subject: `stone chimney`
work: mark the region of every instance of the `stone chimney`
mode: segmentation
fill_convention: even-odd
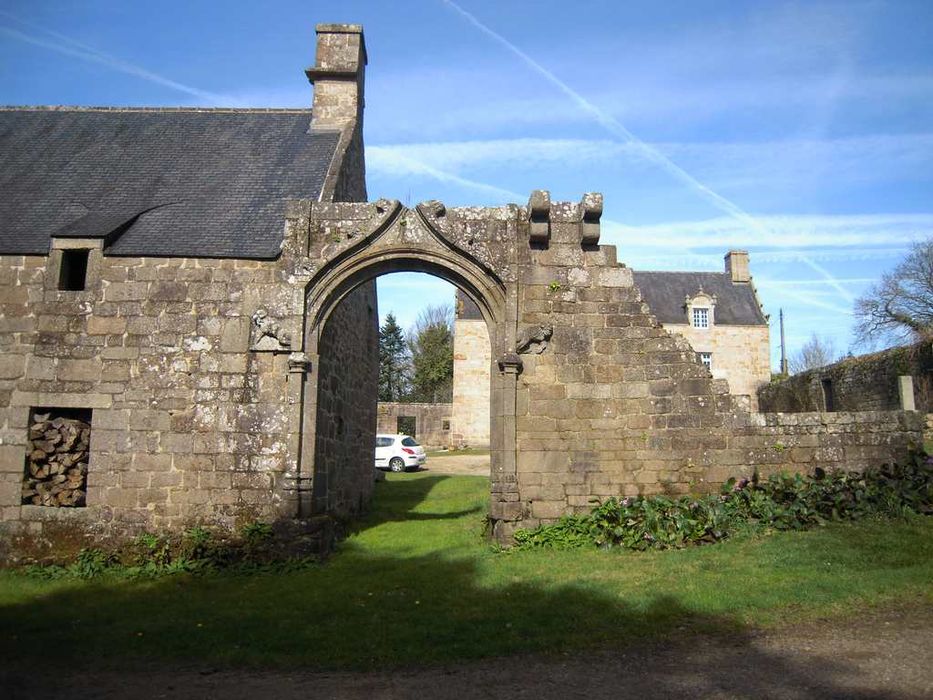
[[[309,80],[314,86],[311,127],[341,128],[355,121],[361,128],[364,103],[364,76],[367,59],[362,26],[353,24],[320,24],[316,26],[317,40],[315,65],[305,71]]]
[[[749,269],[749,255],[747,251],[731,250],[725,256],[725,272],[731,275],[731,281],[734,283],[749,283],[751,279]]]

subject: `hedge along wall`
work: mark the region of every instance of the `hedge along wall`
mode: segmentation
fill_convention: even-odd
[[[927,341],[910,346],[895,348],[877,353],[849,358],[825,367],[807,371],[762,387],[758,392],[760,411],[767,412],[848,411],[876,411],[897,410],[901,407],[898,386],[898,376],[912,376],[916,410],[925,413],[933,412],[933,344]]]

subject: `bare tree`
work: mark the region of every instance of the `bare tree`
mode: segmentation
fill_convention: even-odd
[[[420,313],[413,329],[409,330],[408,343],[413,370],[410,400],[418,402],[450,402],[452,393],[453,373],[453,306],[447,305],[427,306]]]
[[[798,373],[828,365],[834,362],[837,356],[832,340],[821,338],[813,333],[810,339],[790,358],[789,367],[792,374]]]
[[[879,283],[873,286],[855,302],[854,314],[856,319],[855,334],[857,344],[870,347],[878,343],[896,344],[933,336],[933,237],[924,241],[913,244],[909,253],[893,270],[884,274]]]

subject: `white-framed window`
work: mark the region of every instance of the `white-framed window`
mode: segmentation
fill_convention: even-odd
[[[699,354],[701,362],[707,369],[712,370],[712,353],[708,352],[700,352]]]
[[[692,318],[693,326],[697,328],[709,328],[710,313],[710,309],[705,307],[693,307],[692,312]]]

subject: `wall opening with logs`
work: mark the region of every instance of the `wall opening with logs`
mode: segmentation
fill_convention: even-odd
[[[87,481],[92,410],[86,409],[40,407],[31,409],[30,416],[22,495],[22,504],[54,507],[82,507],[86,506]]]

